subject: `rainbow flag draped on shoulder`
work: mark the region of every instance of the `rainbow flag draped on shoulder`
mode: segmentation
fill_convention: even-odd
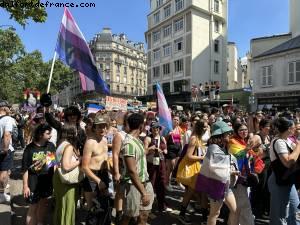
[[[159,122],[162,127],[162,135],[165,136],[171,131],[172,131],[172,120],[170,110],[169,111],[168,105],[163,92],[159,84],[157,82],[156,86],[157,94],[157,98],[159,117]]]
[[[56,51],[60,58],[63,62],[79,72],[83,91],[95,90],[107,94],[110,92],[108,86],[101,76],[96,66],[94,61],[93,56],[85,39],[77,24],[74,19],[69,10],[65,7],[61,25],[59,33],[55,52]]]

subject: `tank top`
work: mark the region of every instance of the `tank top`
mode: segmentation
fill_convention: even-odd
[[[64,150],[67,145],[70,145],[70,143],[66,141],[64,141],[57,147],[56,154],[56,160],[58,164],[59,168],[61,166],[61,162]],[[77,160],[75,156],[73,154],[72,158],[72,162],[75,162]]]

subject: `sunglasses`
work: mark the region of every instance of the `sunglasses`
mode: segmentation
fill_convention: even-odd
[[[249,130],[247,129],[240,129],[237,131],[241,132],[245,132]]]

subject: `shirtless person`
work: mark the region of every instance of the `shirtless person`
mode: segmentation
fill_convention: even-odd
[[[83,183],[83,186],[88,209],[90,209],[92,205],[92,201],[95,196],[96,198],[96,191],[98,187],[102,194],[107,191],[108,185],[107,176],[102,176],[103,174],[107,174],[107,163],[108,153],[107,140],[105,137],[107,131],[108,123],[108,119],[104,116],[99,114],[95,118],[93,123],[92,134],[89,138],[85,144],[83,152],[82,167],[86,175],[86,177]]]

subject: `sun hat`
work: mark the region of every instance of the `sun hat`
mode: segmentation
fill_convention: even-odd
[[[212,129],[212,132],[211,136],[215,136],[225,134],[223,133],[231,132],[233,131],[231,127],[229,126],[228,125],[228,124],[223,121],[219,121],[215,122],[212,126],[211,131]]]

